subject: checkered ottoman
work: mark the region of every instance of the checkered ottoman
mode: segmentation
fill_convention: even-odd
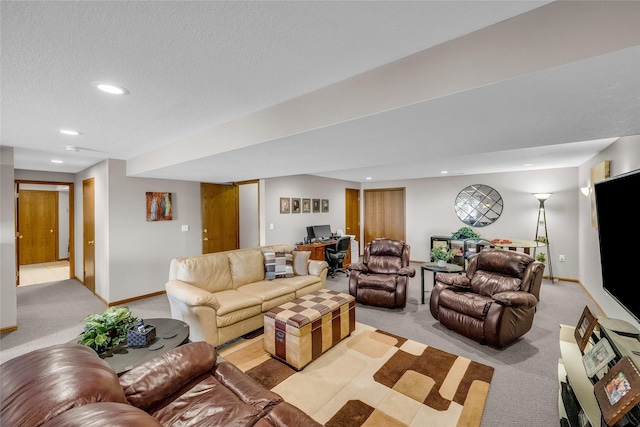
[[[264,349],[270,354],[298,370],[317,358],[344,338],[351,334],[355,328],[355,298],[350,295],[326,289],[322,289],[274,308],[264,314]]]

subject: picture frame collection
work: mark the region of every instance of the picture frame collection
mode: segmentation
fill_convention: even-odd
[[[294,198],[284,197],[280,197],[280,214],[314,213],[329,213],[329,199]]]

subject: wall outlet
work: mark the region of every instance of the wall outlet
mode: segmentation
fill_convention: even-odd
[[[184,232],[189,231],[189,225],[181,225],[181,231]]]
[[[274,227],[274,223],[270,223],[269,225],[269,229],[272,230],[274,230],[275,226]]]
[[[559,255],[559,261],[561,262],[565,262],[565,255]]]

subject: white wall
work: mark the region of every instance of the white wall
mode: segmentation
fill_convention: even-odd
[[[13,328],[17,326],[16,272],[15,245],[14,175],[14,161],[13,148],[0,145],[0,329]]]
[[[287,177],[273,178],[265,180],[265,190],[264,195],[261,199],[261,203],[265,205],[265,227],[266,244],[288,244],[293,246],[298,242],[302,242],[307,235],[306,226],[329,224],[334,233],[338,229],[345,230],[345,189],[349,188],[356,189],[361,188],[359,183],[305,175]],[[294,198],[329,199],[329,213],[300,213],[280,214],[280,208],[279,201],[281,197]],[[269,225],[273,223],[273,230]]]
[[[576,184],[577,168],[556,169],[509,173],[455,176],[376,183],[368,183],[362,186],[366,189],[406,187],[406,242],[411,245],[411,260],[425,262],[429,260],[430,237],[434,235],[448,235],[466,225],[458,218],[454,210],[454,202],[459,192],[466,187],[473,184],[489,185],[499,192],[504,202],[503,211],[499,219],[489,226],[472,228],[484,238],[504,238],[526,240],[534,240],[539,203],[531,194],[537,192],[549,192],[554,193],[545,203],[554,277],[577,278],[578,264],[577,225],[575,219],[577,214],[578,192]],[[564,254],[566,259],[564,263],[558,262],[558,254]]]
[[[580,254],[579,267],[579,278],[587,290],[598,303],[608,317],[626,320],[640,328],[640,324],[607,293],[603,290],[601,267],[597,229],[591,226],[591,206],[590,199],[581,195],[579,199],[579,213],[578,217]],[[612,177],[635,170],[640,169],[640,136],[636,135],[619,139],[610,146],[584,164],[579,167],[578,184],[579,188],[590,185],[590,169],[605,160],[610,160],[610,176]],[[633,238],[633,236],[621,236],[621,246],[629,244],[628,238]],[[637,279],[633,279],[632,268],[630,274],[630,285],[637,286]],[[626,221],[630,219],[626,213],[621,212],[620,221]],[[633,252],[627,260],[631,265],[633,261]],[[630,195],[630,203],[633,203],[634,197]],[[629,222],[631,227],[635,226],[633,222]]]
[[[260,245],[259,196],[259,182],[243,184],[239,186],[239,234],[240,248],[246,248],[255,247]]]

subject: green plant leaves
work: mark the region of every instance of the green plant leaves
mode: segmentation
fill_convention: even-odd
[[[92,348],[99,353],[110,347],[127,341],[127,331],[134,326],[138,319],[132,315],[128,308],[115,306],[107,308],[103,314],[93,314],[86,317],[84,321],[84,327],[83,332],[78,341],[78,343],[88,346]]]
[[[451,237],[454,239],[465,239],[480,238],[481,236],[470,228],[471,227],[461,227],[461,228],[457,230],[458,231],[452,233]]]

